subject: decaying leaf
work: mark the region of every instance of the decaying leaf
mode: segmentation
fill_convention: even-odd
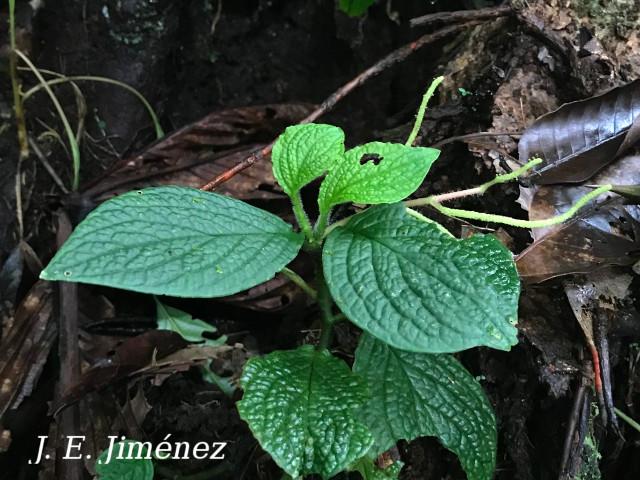
[[[614,194],[605,194],[597,199],[597,202],[584,209],[573,219],[563,224],[531,231],[535,242],[517,256],[516,262],[521,278],[528,282],[540,282],[550,278],[573,273],[586,273],[608,265],[630,265],[637,261],[640,251],[640,207],[626,204],[624,199]],[[529,207],[529,216],[531,220],[546,218],[562,213],[572,206],[578,198],[592,190],[588,186],[541,186],[534,194]],[[619,159],[591,180],[595,184],[640,184],[640,156],[634,155]]]
[[[544,185],[558,183],[578,183],[586,180],[629,149],[640,139],[640,79],[623,86],[613,89],[601,95],[563,105],[558,109],[541,117],[525,131],[519,143],[519,157],[522,162],[534,157],[541,157],[544,161],[529,178],[533,183]]]
[[[272,105],[233,108],[212,113],[201,119],[176,131],[155,143],[139,154],[118,162],[107,176],[85,190],[83,197],[101,201],[128,190],[161,185],[179,185],[197,188],[219,174],[230,168],[273,139],[287,126],[298,122],[311,111],[312,106],[307,104],[276,104]],[[244,199],[283,197],[284,195],[274,191],[275,181],[271,172],[270,162],[259,162],[253,168],[241,173],[218,188],[216,192]]]
[[[52,319],[52,312],[53,306],[50,283],[41,281],[36,283],[16,310],[11,329],[6,332],[0,345],[0,409],[0,421],[9,408],[16,408],[21,402],[24,397],[29,395],[36,384],[55,338],[56,326]],[[2,440],[6,436],[0,423],[0,445],[8,446],[8,436],[6,442]]]
[[[179,334],[169,331],[152,330],[140,335],[125,340],[107,357],[92,367],[82,375],[78,383],[65,392],[62,397],[52,409],[55,413],[68,404],[77,401],[89,392],[100,390],[116,382],[129,378],[135,372],[150,368],[159,365],[166,367],[166,360],[169,356],[186,348],[188,344]]]

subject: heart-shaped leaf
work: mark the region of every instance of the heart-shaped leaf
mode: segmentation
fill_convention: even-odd
[[[434,353],[454,352],[480,345],[507,350],[518,341],[516,329],[519,281],[511,253],[493,236],[480,234],[464,240],[457,240],[436,223],[409,216],[401,203],[371,208],[349,220],[346,225],[335,228],[327,238],[323,252],[324,271],[331,293],[341,310],[352,322],[381,340],[397,348],[410,351]]]
[[[344,153],[344,132],[339,128],[331,125],[319,124],[302,124],[288,127],[283,134],[279,136],[274,145],[272,153],[273,170],[274,176],[285,192],[290,196],[296,195],[301,188],[323,174],[339,161]]]
[[[366,378],[371,392],[371,399],[363,410],[363,416],[373,432],[376,443],[375,452],[379,453],[389,448],[401,439],[410,440],[423,436],[435,436],[450,450],[458,456],[469,480],[491,480],[495,468],[497,435],[495,418],[492,409],[479,384],[453,356],[445,354],[429,354],[408,352],[395,349],[367,334],[363,334],[356,352],[354,371]]]
[[[348,150],[339,164],[331,170],[321,185],[318,201],[321,212],[327,213],[333,206],[341,203],[352,202],[366,204],[394,203],[403,199],[415,191],[421,184],[433,163],[439,156],[439,150],[421,147],[410,147],[400,144],[372,142]]]
[[[344,362],[334,357],[327,350],[317,351],[310,346],[304,346],[292,351],[278,351],[262,357],[250,360],[245,367],[241,380],[244,395],[238,406],[241,417],[246,421],[262,447],[284,471],[293,477],[316,473],[327,479],[345,469],[356,460],[364,456],[372,444],[372,438],[368,428],[355,415],[367,399],[367,390],[362,380],[352,372]]]
[[[613,89],[601,95],[584,100],[565,104],[558,109],[539,118],[525,131],[518,145],[520,161],[524,162],[533,157],[541,157],[544,161],[530,178],[532,182],[537,184],[574,183],[586,180],[599,170],[629,149],[640,139],[640,80],[636,80],[627,85]]]
[[[189,188],[171,187],[159,187],[130,192],[103,203],[80,224],[41,274],[41,279],[70,281],[103,285],[146,293],[190,297],[218,297],[232,294],[270,279],[296,256],[304,238],[278,217],[235,199]]]

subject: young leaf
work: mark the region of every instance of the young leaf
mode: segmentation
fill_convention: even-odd
[[[421,436],[436,436],[450,450],[458,456],[469,480],[491,480],[495,468],[497,435],[495,418],[492,409],[479,384],[453,356],[445,354],[425,354],[402,351],[393,348],[365,333],[361,338],[356,354],[353,370],[366,378],[371,392],[371,399],[363,409],[363,416],[374,434],[376,452],[381,452],[389,448],[402,438],[409,441]]]
[[[233,294],[268,280],[295,257],[303,241],[302,235],[295,233],[289,225],[274,215],[232,198],[188,188],[172,187],[159,187],[130,192],[103,203],[81,223],[42,273],[41,278],[47,280],[62,280],[103,285],[147,293],[191,297],[217,297]]]
[[[339,0],[339,7],[343,12],[352,17],[359,16],[363,15],[369,7],[375,3],[375,0]]]
[[[410,147],[400,144],[370,142],[347,151],[340,163],[331,170],[321,185],[318,201],[321,212],[327,212],[335,205],[348,202],[368,204],[394,203],[403,199],[415,191],[421,184],[433,163],[438,157],[440,152],[436,149],[420,147]]]
[[[214,333],[218,330],[213,326],[201,320],[193,318],[190,314],[175,308],[166,305],[155,299],[156,305],[158,330],[168,330],[176,332],[186,340],[190,342],[202,342],[203,345],[214,346],[223,345],[226,341],[226,335],[214,340],[203,336],[204,333]]]
[[[409,216],[401,203],[387,206],[373,207],[353,217],[346,225],[338,227],[329,234],[323,250],[323,263],[325,276],[332,295],[342,311],[352,322],[381,340],[397,348],[416,352],[439,353],[454,352],[480,345],[507,350],[518,341],[516,329],[519,281],[511,253],[492,235],[478,235],[462,240],[455,239],[438,224]]]
[[[343,470],[365,454],[372,444],[372,438],[368,429],[355,415],[367,399],[367,391],[361,379],[352,373],[344,362],[334,357],[327,350],[317,351],[307,345],[291,351],[278,351],[262,357],[250,360],[245,367],[241,380],[244,391],[243,399],[237,404],[240,415],[248,424],[263,449],[268,452],[282,469],[293,477],[316,473],[327,479]]]
[[[289,196],[295,196],[301,188],[323,174],[339,161],[344,153],[344,132],[339,128],[331,125],[317,124],[302,124],[288,127],[275,143],[272,151],[273,173],[278,182]]]
[[[156,299],[158,330],[169,330],[178,333],[181,337],[190,342],[202,342],[203,345],[212,346],[217,346],[222,345],[227,341],[227,336],[222,336],[217,339],[212,339],[204,336],[204,332],[214,333],[218,330],[213,326],[201,320],[192,318],[189,314],[180,310],[166,305]],[[233,395],[235,388],[229,379],[214,373],[210,368],[211,362],[206,366],[202,366],[201,371],[203,379],[207,382],[212,383],[218,386],[222,392],[229,396]]]
[[[149,447],[141,442],[126,440],[127,441],[115,443],[110,459],[108,449],[102,452],[96,461],[95,468],[99,480],[152,480],[154,476],[154,469],[152,460],[144,458],[150,455]],[[124,457],[144,457],[140,459],[118,458],[121,447]]]

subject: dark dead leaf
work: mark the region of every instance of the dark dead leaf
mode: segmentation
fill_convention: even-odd
[[[151,330],[135,337],[125,339],[103,358],[88,370],[83,373],[78,383],[70,388],[54,408],[56,412],[63,406],[77,401],[89,392],[100,390],[111,384],[126,378],[132,373],[146,366],[154,359],[161,359],[189,345],[182,337],[174,332],[166,331]]]
[[[108,386],[124,380],[130,380],[142,377],[153,376],[166,376],[180,371],[184,371],[196,365],[202,365],[234,347],[224,345],[214,347],[194,345],[188,345],[179,334],[169,331],[153,330],[126,340],[118,347],[111,357],[93,367],[83,374],[78,384],[72,386],[52,408],[52,412],[56,414],[63,408],[83,398],[87,393],[101,390]]]
[[[30,394],[39,376],[53,342],[56,329],[52,317],[52,309],[51,288],[48,282],[41,281],[36,283],[18,307],[11,328],[4,336],[0,345],[0,412],[0,419],[9,407],[16,408],[21,399]]]
[[[312,106],[307,104],[276,104],[272,105],[233,108],[212,113],[205,117],[176,131],[155,143],[139,154],[121,161],[102,179],[85,190],[83,198],[100,201],[127,190],[153,186],[171,184],[198,188],[212,178],[225,171],[271,141],[287,126],[298,122],[312,110]],[[261,199],[282,197],[282,193],[274,190],[275,181],[272,176],[270,162],[264,161],[238,175],[217,189],[218,193],[228,194],[241,199]]]
[[[126,431],[129,438],[143,438],[144,434],[142,427],[145,418],[152,408],[148,402],[141,383],[137,382],[132,386],[132,390],[136,392],[132,398],[128,392],[125,397],[125,401],[123,405],[118,404],[119,413],[115,421],[115,425],[110,426],[112,430],[116,430]]]
[[[279,312],[287,308],[305,301],[306,295],[296,286],[282,275],[278,275],[272,279],[243,292],[221,299],[225,303],[231,304],[241,308],[245,308],[251,310],[265,312]]]
[[[640,254],[640,210],[638,206],[626,204],[624,199],[614,194],[606,194],[597,199],[597,203],[585,208],[573,219],[563,224],[543,229],[533,229],[532,234],[535,242],[522,252],[516,259],[518,270],[523,280],[536,283],[554,277],[575,273],[587,273],[608,265],[630,265],[636,262]],[[577,199],[590,191],[588,186],[541,186],[533,197],[529,210],[529,218],[533,220],[545,218],[562,213],[575,203]],[[608,167],[594,178],[594,183],[635,184],[640,183],[640,156],[626,156]]]
[[[543,185],[559,183],[578,183],[586,180],[629,149],[640,139],[640,79],[623,86],[613,89],[599,96],[563,105],[558,109],[541,117],[525,131],[519,143],[519,158],[523,162],[538,155],[545,161],[532,174],[530,178],[533,183]]]
[[[22,279],[23,267],[22,251],[17,245],[8,256],[0,269],[0,323],[0,328],[9,322],[12,316],[14,311],[18,288]]]

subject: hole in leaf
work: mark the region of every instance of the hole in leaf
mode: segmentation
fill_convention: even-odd
[[[365,164],[370,162],[374,164],[375,165],[379,165],[380,163],[383,159],[383,157],[375,153],[365,153],[367,154],[363,154],[359,162],[361,165],[365,165]]]

